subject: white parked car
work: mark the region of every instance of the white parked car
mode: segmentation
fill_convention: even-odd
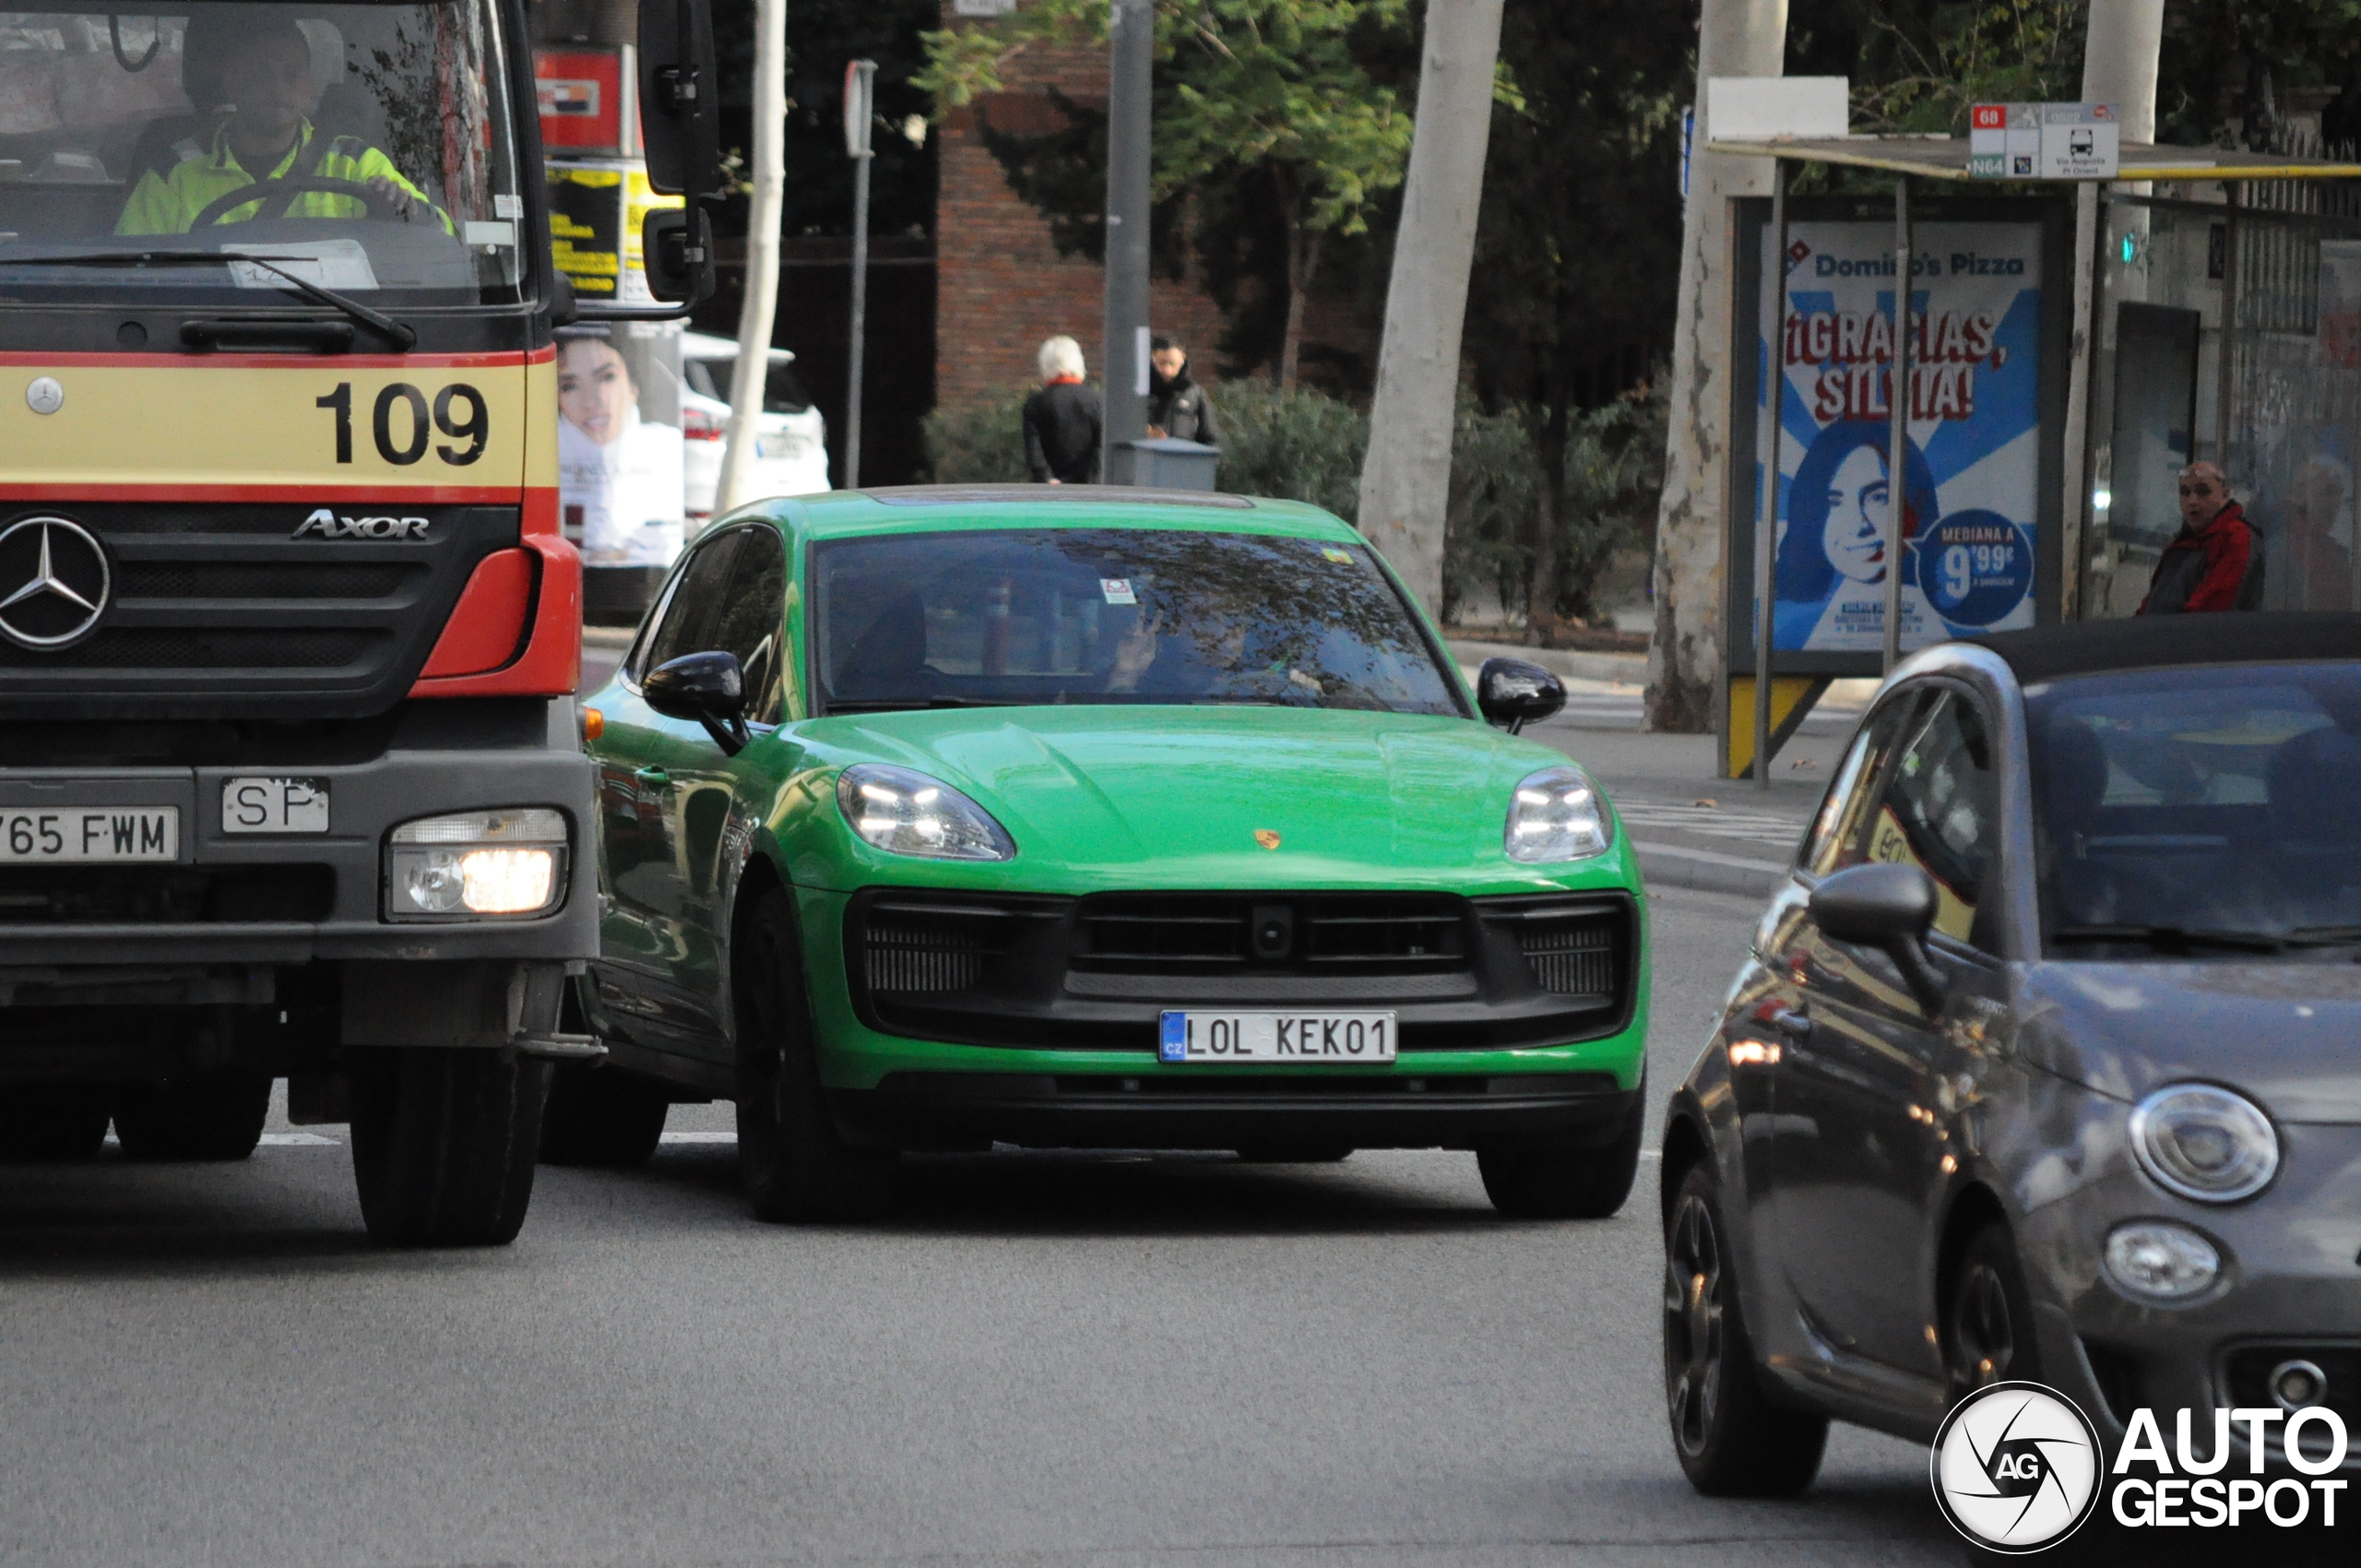
[[[756,438],[756,462],[752,498],[824,493],[831,488],[824,418],[800,382],[789,350],[771,349]],[[689,532],[694,535],[712,516],[722,461],[738,346],[734,339],[694,332],[683,333],[682,417],[683,430],[685,507]]]

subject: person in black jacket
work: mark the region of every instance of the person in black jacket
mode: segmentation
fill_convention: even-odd
[[[1043,386],[1027,399],[1022,415],[1027,466],[1036,483],[1096,483],[1099,476],[1103,427],[1103,408],[1098,395],[1084,384],[1085,363],[1081,349],[1073,337],[1058,336],[1043,341],[1037,359]]]
[[[1145,410],[1150,438],[1169,437],[1218,446],[1220,442],[1214,409],[1207,393],[1190,376],[1186,349],[1166,336],[1154,338],[1150,358],[1152,387]]]

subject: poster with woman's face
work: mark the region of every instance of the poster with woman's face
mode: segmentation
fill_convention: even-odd
[[[568,537],[575,540],[588,566],[668,567],[682,547],[684,509],[682,433],[677,422],[677,332],[634,333],[623,323],[611,334],[585,333],[562,336],[557,350],[561,513]]]
[[[2038,475],[2040,228],[2030,223],[1925,223],[1917,228],[1913,266],[1911,370],[1901,505],[1903,645],[1906,649],[1967,633],[2030,625]],[[1782,411],[1773,647],[1782,650],[1873,652],[1882,648],[1890,519],[1898,496],[1890,466],[1893,265],[1891,228],[1877,222],[1796,222],[1790,228],[1786,309],[1778,343],[1764,342],[1764,362],[1781,365]]]

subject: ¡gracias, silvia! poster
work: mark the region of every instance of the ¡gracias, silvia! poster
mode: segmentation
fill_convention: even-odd
[[[2036,224],[1928,223],[1914,234],[1910,392],[1904,497],[1904,647],[1918,647],[1953,635],[2033,624],[2034,524],[2038,483],[2040,229]],[[1773,647],[1782,650],[1874,652],[1882,647],[1893,265],[1891,227],[1875,222],[1797,222],[1790,226],[1786,303],[1777,356],[1784,372]]]

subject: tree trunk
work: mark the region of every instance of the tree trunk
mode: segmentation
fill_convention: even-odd
[[[1309,290],[1318,267],[1323,234],[1309,227],[1303,219],[1307,197],[1300,184],[1283,168],[1274,172],[1286,225],[1288,298],[1278,371],[1278,383],[1282,389],[1293,391],[1298,384],[1301,347]]]
[[[753,186],[746,254],[746,272],[739,327],[739,347],[730,393],[731,407],[714,506],[717,517],[753,496],[753,476],[758,419],[763,404],[778,287],[780,231],[783,218],[786,42],[787,0],[756,0],[755,29]]]
[[[1528,634],[1538,647],[1555,646],[1562,630],[1558,605],[1558,585],[1563,525],[1564,477],[1570,413],[1565,387],[1551,384],[1545,393],[1544,406],[1532,428],[1532,444],[1538,469],[1526,609]]]

